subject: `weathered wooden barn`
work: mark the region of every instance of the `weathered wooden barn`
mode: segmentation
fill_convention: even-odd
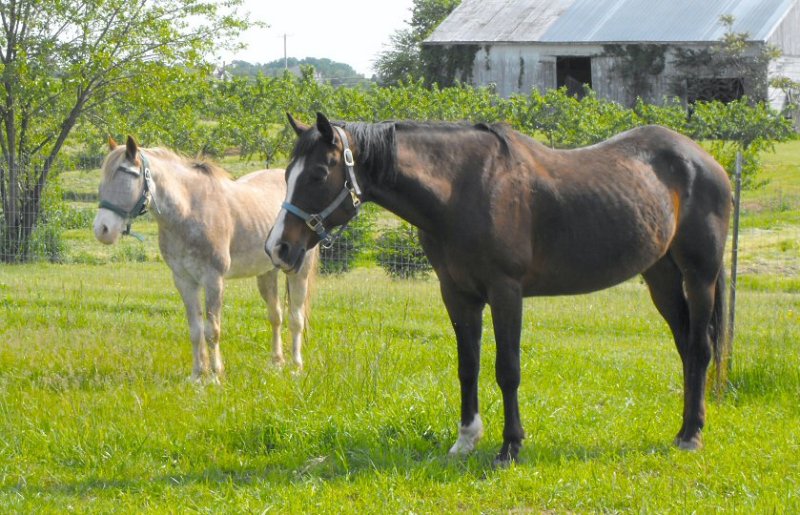
[[[541,91],[564,86],[579,95],[586,83],[601,97],[629,104],[638,96],[656,104],[675,96],[687,101],[711,98],[732,99],[745,94],[770,100],[780,110],[787,103],[783,89],[767,88],[767,77],[783,76],[800,82],[800,8],[796,0],[464,0],[423,43],[427,49],[451,51],[461,55],[461,78],[478,86],[493,85],[503,97],[516,92],[527,94],[535,87]],[[708,60],[726,33],[747,34],[744,55],[753,56],[753,66],[710,65]],[[781,57],[759,61],[769,44],[781,51]],[[728,27],[720,21],[729,16]]]

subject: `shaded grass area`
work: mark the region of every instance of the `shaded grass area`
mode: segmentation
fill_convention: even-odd
[[[669,445],[680,424],[682,393],[679,360],[665,325],[650,303],[644,286],[636,279],[606,292],[578,297],[529,299],[525,305],[520,403],[527,436],[520,463],[508,470],[495,470],[489,465],[502,440],[502,400],[493,378],[494,345],[488,313],[485,321],[480,398],[487,433],[473,457],[451,460],[445,454],[457,435],[459,400],[454,342],[435,281],[387,281],[378,269],[364,268],[339,277],[320,277],[316,287],[303,373],[270,366],[265,310],[252,281],[231,281],[226,292],[222,344],[228,375],[222,386],[188,384],[191,357],[182,305],[163,262],[103,265],[31,265],[0,268],[0,468],[0,504],[7,511],[239,512],[446,511],[644,511],[672,513],[722,511],[791,512],[800,508],[800,406],[800,295],[764,283],[741,292],[731,385],[725,397],[710,401],[704,451],[684,454]]]

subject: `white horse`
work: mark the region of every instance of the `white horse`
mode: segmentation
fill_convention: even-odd
[[[99,191],[100,207],[94,222],[94,234],[103,244],[113,244],[124,234],[129,233],[131,221],[149,208],[158,225],[160,252],[172,271],[174,282],[185,304],[193,351],[192,379],[198,381],[209,375],[209,348],[210,352],[210,379],[216,383],[224,370],[219,345],[224,279],[256,276],[259,292],[266,302],[273,333],[272,343],[273,363],[284,364],[281,337],[282,312],[278,294],[278,270],[264,252],[264,243],[281,207],[286,191],[283,169],[259,170],[233,181],[225,170],[210,163],[193,161],[162,148],[139,148],[130,135],[124,147],[109,139],[110,152],[104,160]],[[309,255],[296,273],[287,274],[289,305],[289,324],[292,335],[293,360],[298,370],[302,368],[302,337],[309,298],[309,281],[313,279],[316,263],[316,255]],[[200,289],[205,289],[205,322],[200,297]]]

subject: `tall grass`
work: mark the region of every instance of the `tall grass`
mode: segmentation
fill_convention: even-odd
[[[454,343],[435,280],[387,281],[378,269],[362,269],[337,277],[319,278],[301,374],[270,366],[265,309],[251,281],[230,281],[225,300],[222,347],[229,375],[221,386],[196,386],[188,382],[191,357],[182,305],[163,262],[102,265],[31,265],[0,268],[0,505],[4,512],[272,512],[283,513],[501,511],[791,512],[800,508],[800,407],[800,296],[763,285],[756,291],[740,291],[736,350],[728,395],[710,402],[704,451],[684,454],[669,445],[680,423],[682,395],[679,359],[666,329],[638,280],[591,296],[526,300],[520,403],[527,435],[519,464],[506,471],[490,468],[502,438],[502,401],[493,378],[494,343],[487,314],[479,395],[487,433],[473,457],[451,460],[445,453],[456,437],[459,401]]]

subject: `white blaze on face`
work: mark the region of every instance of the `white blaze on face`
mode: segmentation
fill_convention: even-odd
[[[282,208],[270,233],[266,246],[274,263],[278,265],[284,264],[277,255],[277,247],[285,228],[285,221],[288,214],[287,210]],[[299,175],[302,173],[304,166],[304,157],[297,160],[289,171],[287,182],[287,191],[285,199],[286,202],[291,202]]]

